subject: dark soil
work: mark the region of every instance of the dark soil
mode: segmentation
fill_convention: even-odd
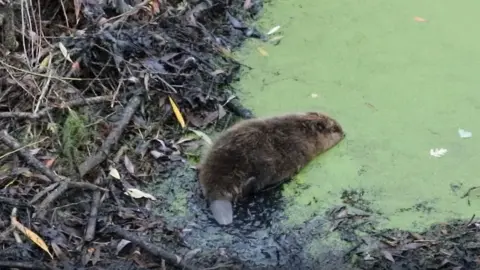
[[[238,117],[250,118],[254,115],[236,99],[232,83],[238,79],[241,65],[232,54],[246,38],[266,39],[263,34],[249,24],[262,8],[262,1],[253,1],[247,10],[243,1],[178,1],[174,0],[130,1],[54,1],[44,0],[23,5],[18,1],[0,1],[1,52],[0,67],[0,186],[1,242],[4,248],[0,253],[0,267],[39,268],[117,268],[147,267],[148,254],[154,254],[152,263],[189,268],[171,252],[146,246],[129,233],[156,231],[174,239],[177,231],[166,227],[163,218],[151,214],[151,199],[128,196],[125,191],[133,188],[141,191],[154,172],[172,169],[171,161],[185,161],[188,155],[179,140],[192,133],[189,128],[201,130],[207,127],[223,128]],[[41,246],[45,242],[54,258]],[[175,114],[177,107],[182,117]],[[12,33],[17,42],[11,42]],[[32,230],[39,238],[31,235]]]
[[[455,270],[480,269],[480,222],[472,219],[470,222],[460,221],[454,221],[447,223],[441,223],[433,226],[428,230],[422,233],[417,233],[393,230],[385,231],[374,235],[379,242],[379,247],[375,249],[358,253],[357,266],[361,269],[450,269]]]
[[[255,117],[235,96],[236,90],[232,85],[238,78],[241,70],[250,68],[238,63],[232,53],[248,38],[266,39],[264,34],[250,25],[262,9],[263,1],[254,0],[247,10],[243,0],[209,1],[154,0],[141,2],[132,0],[102,1],[33,1],[31,6],[25,2],[0,0],[0,11],[0,116],[0,269],[333,269],[479,269],[480,240],[478,232],[480,223],[473,220],[438,225],[423,234],[394,231],[379,232],[375,230],[374,212],[362,197],[362,191],[347,191],[342,194],[344,205],[313,217],[307,223],[286,229],[278,225],[284,217],[282,210],[287,202],[281,197],[281,187],[238,203],[235,207],[238,214],[233,227],[221,228],[211,219],[198,189],[195,170],[188,161],[197,158],[201,139],[190,130],[224,129],[239,118]],[[338,233],[345,246],[337,249],[326,245],[312,254],[306,251],[312,240],[329,236],[333,232]],[[154,195],[154,199],[131,195],[132,189]],[[177,107],[182,117],[176,116]]]

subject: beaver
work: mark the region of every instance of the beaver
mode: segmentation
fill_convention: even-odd
[[[305,112],[265,118],[247,119],[234,124],[218,137],[202,158],[198,168],[198,176],[202,192],[207,201],[214,218],[220,225],[227,225],[233,222],[232,202],[238,199],[271,186],[281,184],[289,179],[318,155],[333,147],[344,138],[345,134],[341,126],[337,121],[325,114],[317,112]]]

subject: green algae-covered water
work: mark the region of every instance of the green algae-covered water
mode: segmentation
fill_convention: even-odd
[[[480,125],[476,117],[480,115],[480,39],[476,33],[480,20],[477,13],[480,8],[480,2],[469,0],[461,2],[427,0],[423,1],[335,1],[307,0],[297,1],[277,0],[268,5],[260,24],[266,30],[279,24],[281,30],[273,35],[283,35],[280,45],[275,46],[252,40],[245,50],[246,56],[243,62],[255,69],[247,72],[241,82],[243,103],[261,117],[290,112],[312,110],[326,112],[340,121],[347,134],[346,140],[305,168],[295,181],[285,186],[284,195],[294,201],[286,210],[291,224],[298,224],[340,202],[340,195],[344,189],[365,190],[363,198],[371,203],[370,208],[377,212],[383,227],[420,230],[431,224],[453,218],[469,218],[480,210],[480,199],[470,196],[470,207],[462,195],[471,187],[480,185],[477,172],[480,161],[478,137]],[[449,152],[438,158],[430,155],[431,148],[445,148]],[[473,137],[461,139],[458,133],[459,128],[472,132]],[[257,51],[258,46],[265,49],[269,56],[264,56]],[[309,187],[299,193],[297,189],[305,184]]]

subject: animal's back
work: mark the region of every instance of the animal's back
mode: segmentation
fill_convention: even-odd
[[[288,177],[307,162],[309,158],[305,154],[308,150],[305,142],[306,138],[298,130],[294,123],[285,123],[284,119],[254,119],[244,121],[234,126],[222,135],[218,139],[212,147],[202,166],[199,179],[207,185],[211,183],[218,188],[213,188],[210,197],[223,197],[223,194],[216,194],[215,190],[229,190],[228,194],[246,195],[251,192],[260,190],[266,186]],[[240,184],[252,178],[255,180],[249,182],[250,188],[239,190]]]
[[[231,201],[239,197],[244,196],[286,179],[292,176],[318,154],[328,148],[326,144],[322,144],[319,135],[322,129],[317,122],[321,124],[326,121],[319,114],[311,113],[309,114],[296,114],[260,119],[251,119],[243,121],[233,126],[220,136],[208,152],[201,164],[199,176],[204,195],[212,203],[211,208],[215,218],[219,220],[215,215],[215,211],[222,213],[229,212],[223,219],[224,224],[231,223]],[[334,125],[339,124],[332,119]],[[339,133],[343,132],[340,127]]]

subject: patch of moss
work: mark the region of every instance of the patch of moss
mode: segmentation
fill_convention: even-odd
[[[73,164],[80,162],[79,148],[83,145],[86,140],[88,136],[88,132],[86,128],[87,117],[80,115],[70,108],[68,115],[64,122],[61,130],[62,150],[63,155],[68,158],[70,163]]]

